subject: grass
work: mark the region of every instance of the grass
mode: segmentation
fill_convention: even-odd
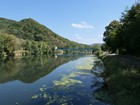
[[[137,68],[133,66],[132,67],[129,63],[125,62],[125,64],[122,63],[120,58],[121,57],[116,55],[114,56],[107,56],[103,58],[103,61],[106,69],[103,75],[105,77],[105,81],[107,85],[108,90],[102,89],[109,95],[109,99],[111,99],[111,104],[114,105],[140,105],[140,72],[139,68]]]

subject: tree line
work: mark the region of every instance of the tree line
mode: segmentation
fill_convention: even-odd
[[[119,21],[115,20],[112,21],[109,25],[105,27],[105,31],[103,35],[103,41],[106,43],[101,47],[105,50],[107,50],[112,53],[118,52],[120,54],[131,54],[136,55],[140,54],[140,3],[138,3],[134,5],[129,9],[127,9],[123,12],[121,17]]]
[[[10,34],[4,33],[6,34],[2,33],[4,34],[0,34],[0,56],[14,56],[16,54],[20,53],[26,55],[33,55],[42,54],[46,54],[50,53],[52,49],[49,48],[47,42],[42,42],[26,40],[18,38],[15,36]]]

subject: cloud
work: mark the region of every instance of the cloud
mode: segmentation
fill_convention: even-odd
[[[85,21],[81,21],[79,24],[75,23],[70,24],[73,26],[71,27],[82,29],[94,29],[94,27],[86,22]]]

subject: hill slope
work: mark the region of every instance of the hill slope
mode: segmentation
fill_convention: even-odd
[[[55,33],[46,27],[42,25],[34,20],[30,18],[26,19],[24,19],[20,21],[19,22],[7,19],[1,18],[0,19],[0,32],[2,29],[2,32],[15,35],[16,37],[21,38],[26,40],[43,41],[47,41],[50,46],[54,46],[57,45],[59,47],[75,47],[75,45],[81,45],[77,43],[64,38]]]
[[[30,18],[21,20],[22,21],[16,21],[8,19],[2,18],[0,18],[0,39],[6,39],[5,36],[11,36],[15,41],[19,40],[18,41],[17,43],[19,44],[18,47],[19,49],[26,50],[30,51],[34,53],[37,53],[37,51],[45,49],[52,49],[56,46],[60,48],[68,48],[81,47],[79,48],[87,47],[87,45],[81,44],[74,42],[62,37],[55,33],[51,30],[43,25],[42,25],[34,20]],[[15,48],[10,48],[13,50],[17,49],[17,47]],[[6,51],[4,47],[3,50],[6,52],[8,49],[8,47]],[[10,53],[11,51],[11,50],[7,52]],[[2,43],[2,41],[0,41],[1,45]],[[11,41],[10,45],[12,43]],[[0,52],[4,52],[2,51],[0,51]],[[17,46],[16,44],[15,46]],[[13,35],[15,36],[12,36]]]

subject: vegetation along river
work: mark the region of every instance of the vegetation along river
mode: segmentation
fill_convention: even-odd
[[[103,64],[100,59],[99,59],[95,56],[91,55],[91,56],[72,56],[64,55],[66,56],[44,57],[34,57],[10,59],[1,60],[0,63],[0,105],[104,105],[106,104],[96,99],[95,98],[95,90],[99,88],[103,85],[103,78],[99,76],[101,75],[99,74],[103,72],[104,68]]]

